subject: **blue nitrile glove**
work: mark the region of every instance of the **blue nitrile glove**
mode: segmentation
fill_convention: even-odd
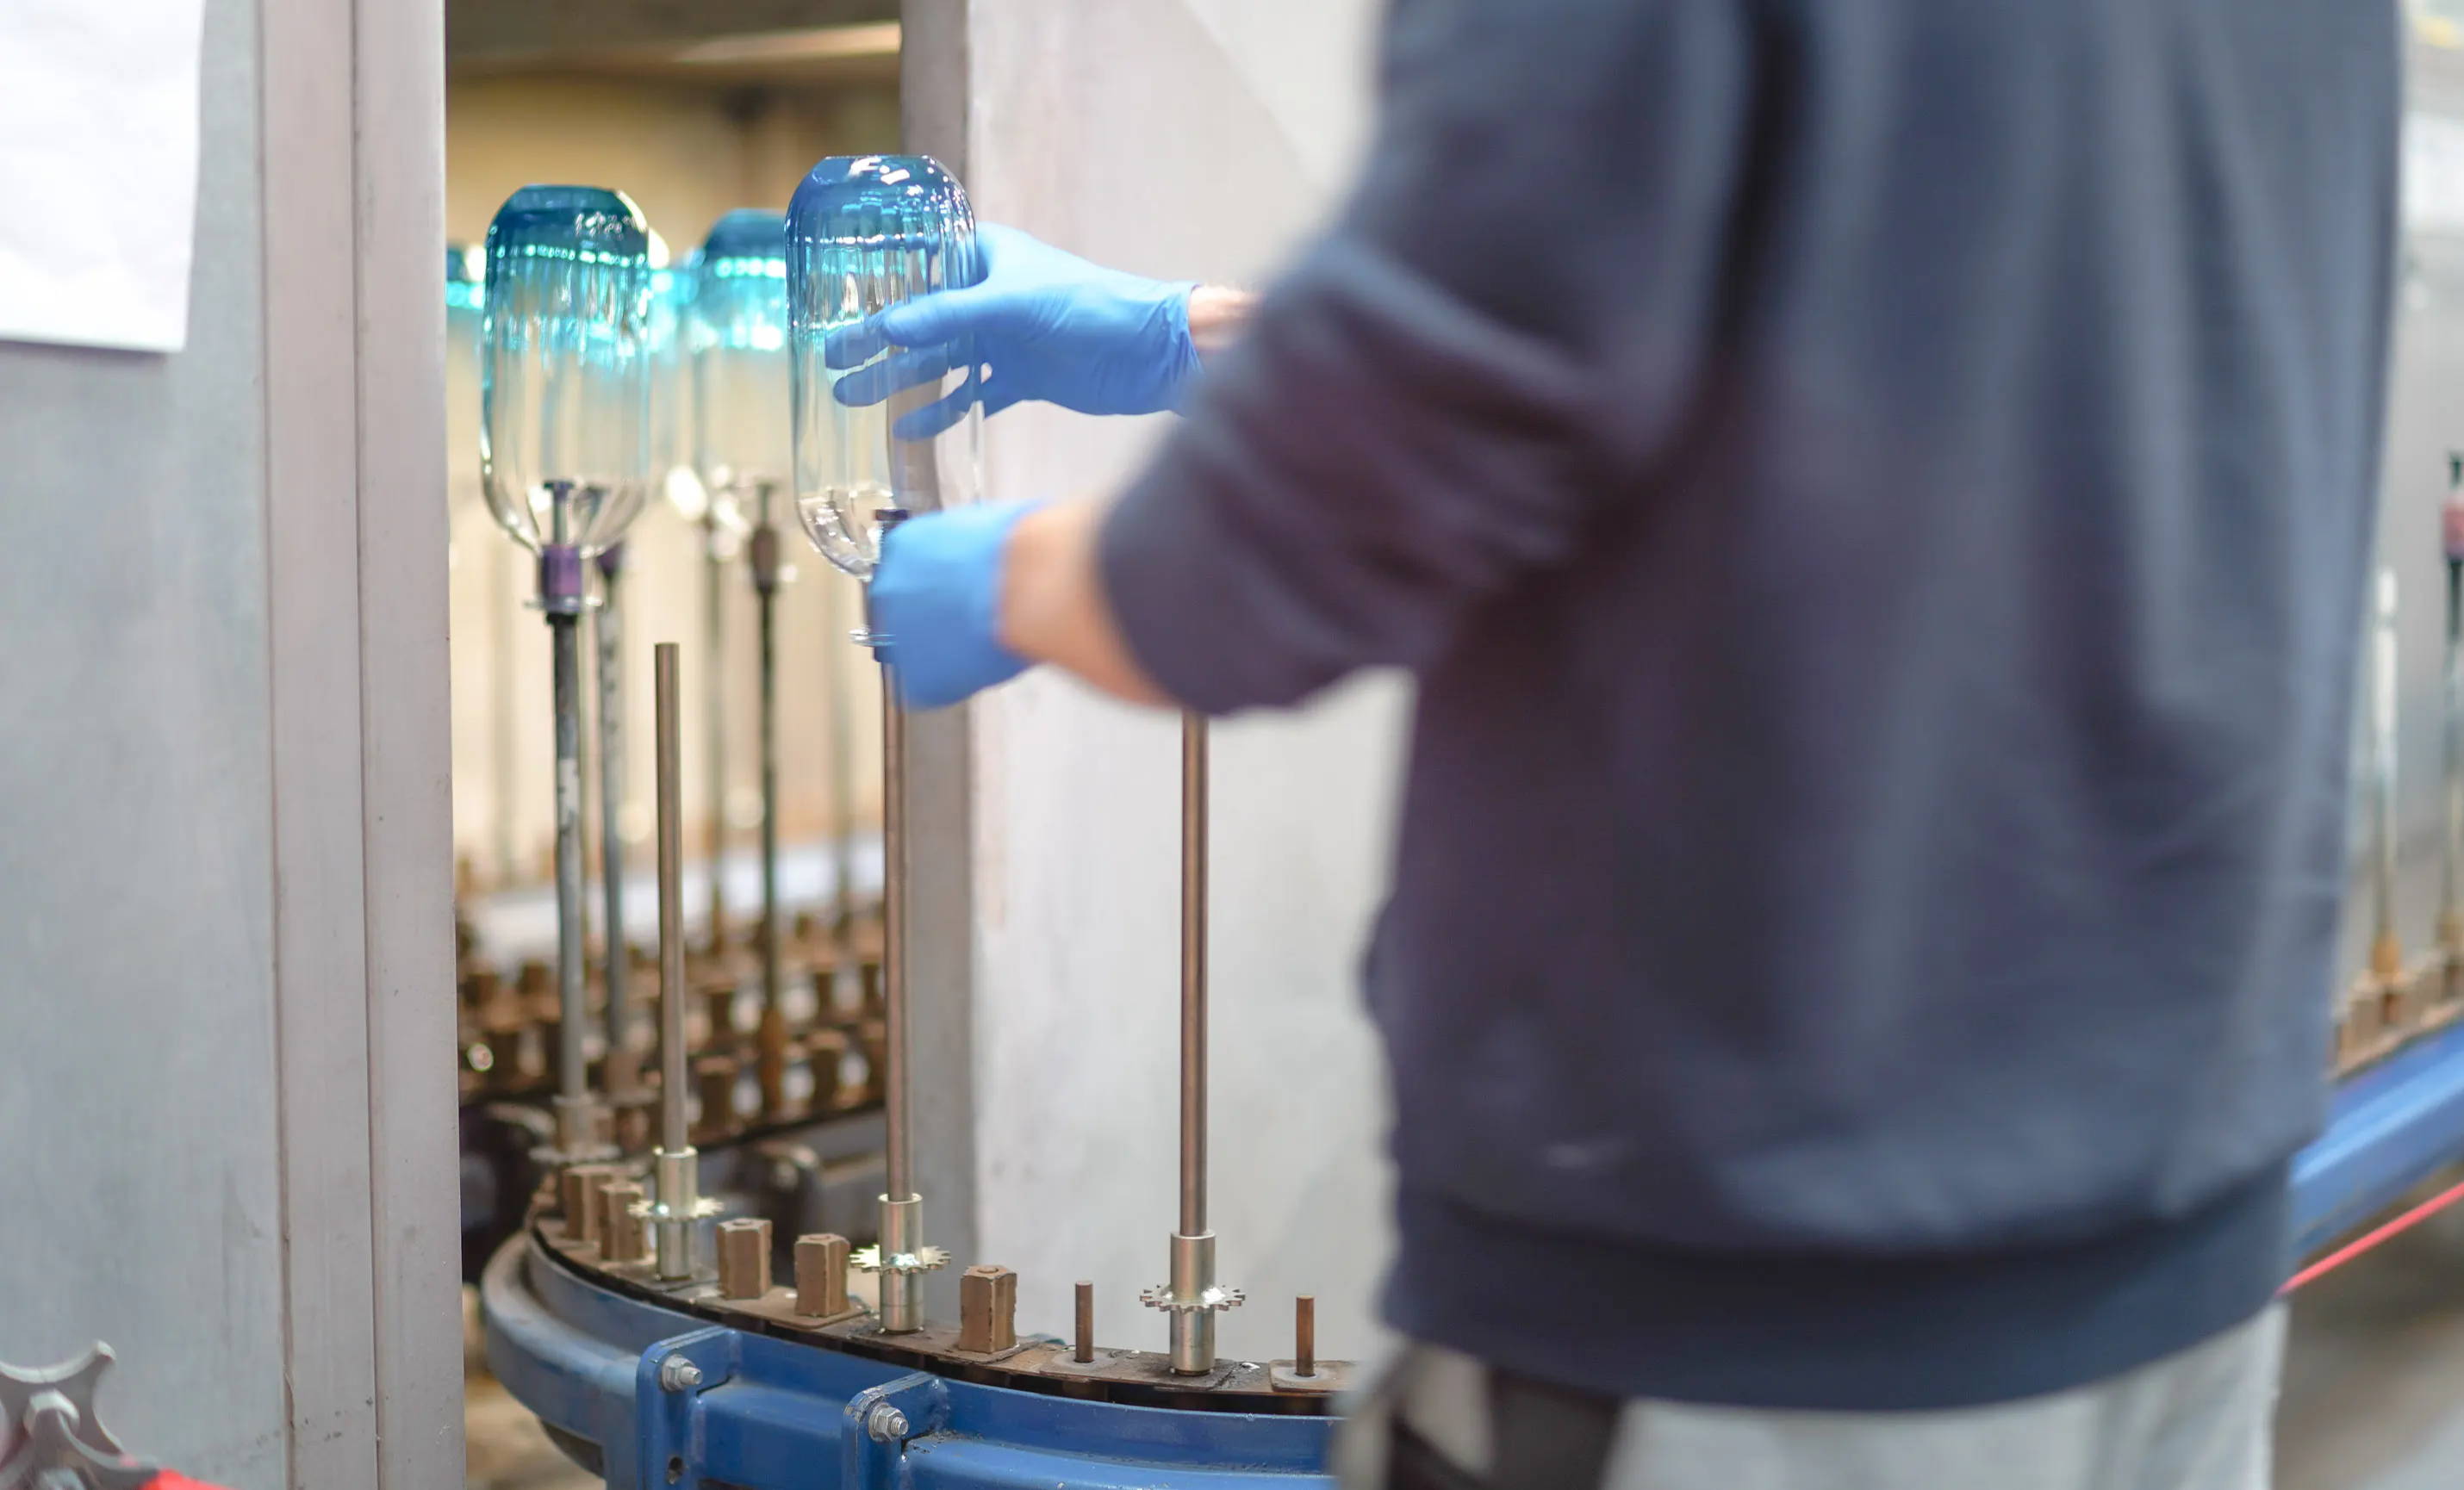
[[[885,534],[881,559],[870,582],[869,625],[887,637],[886,657],[894,667],[903,699],[914,707],[929,709],[951,705],[1017,675],[1026,664],[998,640],[1004,546],[1014,526],[1037,502],[1015,502],[964,507],[910,517]]]
[[[979,385],[971,378],[935,404],[901,416],[894,431],[900,439],[926,439],[954,424],[979,396],[988,416],[1021,401],[1039,400],[1089,414],[1143,414],[1177,408],[1199,362],[1187,319],[1194,281],[1161,282],[1097,266],[1012,229],[984,224],[977,237],[986,270],[979,284],[917,296],[827,336],[825,350],[827,366],[849,371],[834,386],[835,397],[851,405],[874,405],[899,389],[943,379],[955,362],[991,369]]]

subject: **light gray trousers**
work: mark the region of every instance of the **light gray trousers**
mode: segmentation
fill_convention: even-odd
[[[2270,1476],[2270,1433],[2285,1327],[2281,1308],[2272,1308],[2243,1326],[2123,1375],[2047,1396],[1957,1411],[1890,1413],[1780,1412],[1637,1400],[1593,1413],[1599,1421],[1594,1448],[1568,1450],[1588,1433],[1577,1416],[1539,1422],[1510,1420],[1575,1412],[1493,1390],[1487,1367],[1470,1357],[1428,1347],[1412,1346],[1348,1424],[1336,1456],[1346,1490],[2266,1490]]]

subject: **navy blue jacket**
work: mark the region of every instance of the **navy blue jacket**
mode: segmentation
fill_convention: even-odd
[[[1813,1408],[1931,1408],[2054,1391],[2149,1361],[2251,1315],[2282,1275],[2284,1164],[2319,1120],[2343,866],[2348,713],[2383,401],[2398,117],[2397,9],[2379,0],[1400,0],[1389,21],[1378,129],[1358,188],[1282,279],[1103,533],[1105,582],[1136,659],[1175,696],[1214,712],[1295,702],[1356,668],[1400,665],[1420,681],[1396,883],[1371,955],[1370,997],[1394,1065],[1401,1242],[1386,1303],[1399,1327],[1536,1374],[1631,1394]]]

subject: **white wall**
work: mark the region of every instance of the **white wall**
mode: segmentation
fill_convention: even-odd
[[[1109,1344],[1161,1348],[1163,1323],[1135,1304],[1137,1289],[1164,1281],[1177,1195],[1177,743],[1175,720],[1110,706],[1059,677],[1035,677],[986,698],[978,710],[977,897],[981,929],[975,1016],[979,1255],[1020,1271],[1022,1327],[1066,1331],[1073,1279],[1099,1284],[1099,1333]],[[1316,1294],[1324,1351],[1359,1356],[1374,1348],[1373,1303],[1387,1234],[1381,1078],[1353,975],[1384,876],[1402,688],[1371,679],[1296,716],[1219,725],[1215,742],[1213,1214],[1224,1278],[1251,1298],[1223,1326],[1225,1353],[1253,1360],[1290,1354],[1291,1295]],[[1370,0],[1041,0],[972,7],[967,180],[980,217],[1021,227],[1095,259],[1159,275],[1255,281],[1266,274],[1340,190],[1366,128]],[[994,495],[1056,494],[1100,487],[1129,472],[1160,427],[1020,407],[987,428],[987,491]]]

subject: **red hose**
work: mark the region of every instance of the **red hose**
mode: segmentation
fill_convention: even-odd
[[[2435,1215],[2464,1200],[2464,1184],[2459,1184],[2298,1271],[2279,1290],[2279,1296],[2288,1295]]]

